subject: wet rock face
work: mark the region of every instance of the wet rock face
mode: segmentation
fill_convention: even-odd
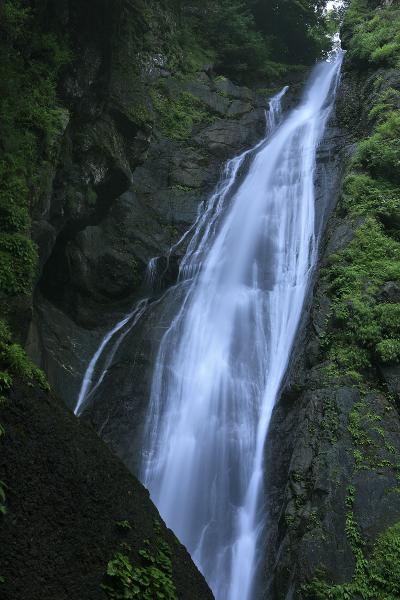
[[[239,118],[217,118],[213,123],[198,127],[193,137],[187,142],[178,142],[166,138],[156,130],[148,147],[146,159],[133,167],[129,178],[114,180],[116,197],[109,191],[107,206],[96,204],[91,217],[65,219],[58,236],[51,217],[36,228],[44,257],[50,255],[44,266],[36,306],[42,317],[36,319],[37,327],[47,329],[46,316],[42,309],[41,297],[45,299],[83,328],[75,343],[80,344],[86,331],[114,321],[119,312],[126,310],[131,306],[144,284],[147,266],[151,258],[166,255],[169,250],[192,225],[197,215],[200,204],[206,200],[218,180],[224,161],[255,142],[264,132],[265,112],[253,105],[252,110]],[[174,278],[174,267],[183,249],[179,248],[170,258],[171,272],[166,278]],[[38,348],[35,340],[30,339],[30,346],[35,345],[34,355],[38,357],[43,350],[43,365],[48,348]],[[67,208],[58,205],[57,188],[55,190],[53,209],[60,214]],[[82,376],[82,365],[79,370]]]
[[[261,98],[246,88],[240,88],[229,82],[230,96],[219,96],[215,81],[204,72],[194,75],[195,81],[183,83],[168,77],[162,80],[163,86],[173,99],[187,93],[191,99],[202,103],[204,122],[195,125],[188,139],[176,140],[169,130],[166,135],[155,114],[153,124],[137,124],[138,116],[135,112],[145,110],[114,78],[116,66],[111,65],[109,76],[111,80],[104,103],[96,115],[88,92],[78,104],[79,114],[73,113],[60,154],[60,161],[46,208],[36,221],[34,229],[41,251],[43,270],[40,287],[43,294],[86,328],[98,325],[98,315],[90,316],[86,308],[88,303],[101,306],[129,299],[141,287],[148,262],[153,257],[165,254],[194,221],[200,203],[206,199],[217,181],[223,161],[254,143],[264,132],[266,98]],[[142,102],[151,108],[153,88],[153,72],[150,79],[137,75],[137,85],[142,87]],[[81,103],[89,110],[93,108],[94,115],[82,114]],[[127,75],[127,86],[133,83]],[[246,97],[245,104],[239,98]]]
[[[181,288],[172,288],[148,308],[136,327],[127,333],[116,353],[102,381],[102,385],[88,398],[82,418],[94,427],[113,450],[134,473],[139,473],[142,459],[141,451],[143,426],[145,422],[154,367],[161,338],[180,305],[181,299],[179,294],[185,291]],[[50,304],[44,298],[38,299],[37,308],[40,312],[41,332],[45,339],[47,361],[46,368],[57,383],[65,400],[73,407],[79,393],[79,377],[71,377],[70,372],[83,374],[86,367],[84,356],[87,351],[87,362],[101,339],[95,330],[91,334],[80,333],[79,328],[63,313],[60,322],[65,330],[71,333],[71,337],[61,348],[57,340],[57,308],[51,307],[52,315],[46,319]],[[151,220],[144,221],[147,215],[146,211],[136,213],[128,212],[114,225],[114,212],[118,213],[122,205],[129,205],[142,194],[148,194],[148,202],[165,222],[171,219],[171,203],[166,204],[162,192],[154,198],[147,192],[154,183],[150,175],[157,166],[157,158],[150,155],[148,160],[135,171],[132,189],[115,202],[107,217],[101,225],[103,235],[101,239],[106,241],[110,226],[115,233],[115,239],[121,240],[126,235],[144,251],[146,242],[155,256],[159,242],[157,235],[162,233]],[[325,199],[334,199],[340,172],[340,162],[337,158],[340,134],[333,119],[319,151],[316,177],[318,214],[321,231],[332,208]],[[186,156],[180,148],[172,161],[175,169],[177,161],[185,165],[192,161],[192,152]],[[193,211],[187,219],[185,231],[193,220],[198,208],[198,202],[193,194]],[[97,379],[105,367],[106,353],[99,362],[96,374]],[[178,248],[176,256],[172,255],[169,262],[170,267],[179,260],[183,248]],[[175,214],[183,209],[176,194],[174,202]],[[158,276],[164,270],[164,262],[158,261]],[[164,163],[162,162],[155,176],[160,177]],[[210,167],[202,171],[203,176],[209,177]],[[87,285],[88,277],[83,274],[81,283]],[[59,384],[63,379],[68,381],[68,388]],[[170,272],[171,280],[163,283],[167,285],[174,280]],[[143,262],[151,257],[143,254]],[[98,286],[97,280],[94,275],[93,284]],[[91,310],[87,302],[84,310]],[[119,319],[116,314],[114,323]],[[183,220],[174,227],[183,224]],[[187,198],[191,196],[181,193]],[[168,248],[166,243],[164,253]]]
[[[148,549],[146,539],[152,544],[160,534],[171,550],[172,577],[179,600],[212,600],[213,595],[185,549],[163,523],[147,492],[110,451],[94,432],[73,417],[64,404],[34,386],[19,386],[14,388],[9,402],[1,406],[1,421],[7,432],[0,440],[0,478],[7,481],[7,517],[0,522],[1,536],[0,558],[2,577],[1,600],[78,600],[104,600],[108,597],[102,588],[108,563],[118,551],[126,555],[134,566],[140,565],[139,552]],[[123,528],[118,525],[122,521],[128,525]]]
[[[267,448],[266,461],[270,466],[267,478],[268,504],[271,525],[265,545],[268,562],[265,585],[265,598],[302,598],[302,586],[323,570],[326,580],[340,584],[351,581],[354,572],[355,558],[346,530],[350,511],[366,544],[366,552],[370,551],[377,535],[400,518],[400,505],[396,491],[398,485],[395,468],[378,467],[393,461],[393,454],[400,451],[400,424],[397,414],[385,397],[377,393],[361,398],[358,390],[338,384],[336,389],[319,388],[283,397],[275,412]],[[365,455],[360,459],[355,441],[355,423],[360,423],[360,429],[370,439],[369,448],[364,448]],[[391,448],[390,452],[381,442],[380,435],[376,430],[377,420]],[[349,504],[349,491],[353,487],[356,491],[354,504]],[[278,464],[273,468],[273,460],[278,460]],[[360,468],[361,459],[364,466]]]
[[[34,317],[28,339],[29,352],[48,372],[51,383],[69,405],[73,406],[84,371],[105,330],[118,320],[145,291],[147,266],[151,258],[165,255],[195,221],[201,203],[205,201],[218,180],[225,160],[255,143],[264,133],[267,98],[246,88],[237,86],[226,79],[213,77],[209,64],[184,82],[167,71],[166,36],[175,26],[171,14],[154,5],[154,39],[149,48],[137,49],[135,28],[140,27],[139,9],[129,3],[117,3],[111,16],[108,4],[99,0],[95,19],[91,21],[87,5],[73,0],[60,1],[56,15],[73,33],[79,56],[66,76],[61,90],[67,107],[64,132],[58,143],[49,175],[48,193],[34,215],[33,236],[39,247],[41,275],[35,298]],[[165,116],[158,113],[153,97],[161,87],[172,108],[183,95],[202,113],[184,135],[177,135],[163,122]],[[170,257],[163,285],[171,285],[176,277],[178,261],[184,249],[181,245]]]
[[[266,563],[260,587],[264,600],[314,599],[303,587],[317,577],[334,584],[350,583],[354,575],[358,542],[351,538],[355,531],[359,536],[363,554],[368,560],[378,536],[400,519],[400,504],[398,491],[398,461],[400,454],[400,422],[398,408],[400,369],[398,364],[381,364],[377,358],[366,378],[364,387],[349,376],[330,375],[323,340],[335,330],[335,320],[330,313],[331,303],[325,278],[317,276],[312,299],[293,354],[285,387],[274,411],[265,452],[265,476],[267,528],[263,541]],[[346,168],[354,149],[354,139],[367,136],[365,116],[371,105],[374,92],[371,74],[361,76],[345,66],[337,104],[338,122],[344,134],[340,139],[342,171]],[[320,259],[320,269],[329,265],[330,257],[350,244],[366,218],[345,216],[339,200],[338,208],[329,221]],[[376,297],[380,303],[399,303],[399,281],[389,281],[377,290]]]

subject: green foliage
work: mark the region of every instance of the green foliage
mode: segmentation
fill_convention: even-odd
[[[7,392],[11,389],[13,382],[12,376],[8,372],[4,371],[0,371],[0,394],[3,394]]]
[[[42,370],[35,366],[29,358],[23,348],[18,344],[12,342],[10,330],[5,322],[0,319],[0,394],[5,394],[11,389],[13,382],[13,376],[17,376],[27,383],[37,382],[43,390],[49,390],[49,385],[45,375]]]
[[[118,529],[124,530],[128,530],[132,529],[132,527],[131,523],[127,520],[120,520],[122,521],[117,521],[115,524]]]
[[[174,184],[172,187],[173,190],[176,191],[184,193],[187,193],[193,191],[193,188],[189,186],[181,184]]]
[[[168,137],[175,140],[184,140],[189,138],[194,125],[201,122],[212,122],[213,118],[203,103],[194,96],[188,92],[181,92],[177,98],[171,98],[167,90],[161,85],[151,90],[151,95],[154,109],[159,117],[159,125],[163,133]]]
[[[319,573],[311,583],[302,587],[306,598],[325,600],[352,600],[357,597],[363,600],[393,600],[399,597],[400,587],[400,578],[398,573],[400,564],[400,523],[396,523],[381,534],[376,541],[371,554],[367,556],[367,546],[362,536],[361,531],[354,514],[354,505],[356,497],[356,487],[350,483],[347,488],[347,492],[345,501],[346,511],[345,531],[355,558],[355,568],[353,577],[351,582],[339,585],[330,583],[325,573]],[[381,473],[385,467],[395,472],[399,469],[397,451],[386,442],[384,429],[380,426],[383,417],[372,412],[369,407],[368,398],[353,405],[350,413],[348,428],[353,440],[355,464],[354,468],[355,472],[361,469],[375,469]],[[392,460],[387,460],[382,453],[382,446],[385,448]],[[376,440],[376,432],[381,436],[381,442]]]
[[[337,410],[335,403],[331,400],[324,403],[324,414],[323,419],[321,423],[321,428],[324,433],[331,443],[336,443],[337,439],[337,435],[339,427],[339,420]]]
[[[7,365],[12,373],[18,376],[23,380],[27,382],[36,381],[44,390],[48,390],[49,386],[45,374],[37,367],[31,361],[22,347],[19,344],[14,343],[7,345],[0,345],[0,358],[3,364]]]
[[[400,185],[400,111],[393,111],[386,117],[384,121],[378,125],[374,134],[370,137],[359,144],[355,160],[355,166],[364,169],[369,170],[373,176],[381,176]]]
[[[369,113],[369,119],[373,121],[377,121],[386,120],[388,113],[396,110],[400,109],[400,92],[394,88],[389,86],[389,87],[379,94],[378,98],[373,107]]]
[[[358,560],[353,579],[351,583],[339,585],[329,584],[320,577],[316,579],[310,584],[304,587],[305,596],[323,600],[351,600],[356,597],[365,600],[397,600],[400,596],[400,523],[396,523],[381,534],[376,541],[370,559],[365,559],[362,554]],[[354,542],[358,548],[359,539]]]
[[[291,2],[289,7],[287,0],[277,0],[273,2],[266,2],[262,0],[255,0],[253,11],[255,15],[257,26],[271,41],[273,52],[273,57],[279,56],[281,61],[283,56],[287,62],[308,64],[312,62],[325,51],[329,49],[330,41],[327,35],[329,31],[329,18],[325,19],[324,12],[325,4],[324,0],[299,0]]]
[[[266,76],[266,70],[271,61],[267,39],[256,29],[254,17],[248,5],[241,0],[221,0],[210,6],[207,23],[208,38],[211,44],[217,51],[217,69],[234,78],[245,79],[250,72],[254,78]]]
[[[400,191],[399,187],[388,181],[383,179],[373,179],[371,176],[364,173],[353,173],[346,177],[343,186],[343,195],[341,203],[341,207],[346,210],[349,214],[356,215],[368,215],[377,216],[380,220],[393,221],[397,219],[400,214]]]
[[[24,26],[30,15],[30,11],[29,8],[23,7],[21,2],[16,2],[12,0],[4,0],[4,2],[0,12],[2,25],[1,26],[3,33],[8,40],[15,40],[23,36]]]
[[[389,86],[376,96],[376,102],[370,112],[370,118],[375,124],[372,135],[360,142],[353,159],[350,171],[344,182],[340,210],[351,217],[365,216],[364,224],[358,227],[353,241],[343,250],[330,258],[330,264],[324,274],[332,301],[332,326],[324,341],[328,358],[331,362],[328,374],[347,373],[359,380],[361,372],[365,372],[377,361],[387,363],[400,361],[400,334],[399,325],[400,309],[398,304],[380,304],[377,299],[378,289],[387,281],[400,280],[400,245],[397,233],[400,223],[400,116],[398,92]]]
[[[0,290],[9,295],[26,294],[30,293],[34,279],[37,259],[37,249],[35,244],[25,235],[18,233],[12,234],[0,234]]]
[[[377,354],[383,363],[400,363],[400,339],[385,339],[378,343],[376,347]]]
[[[169,43],[172,54],[179,58],[174,66],[185,72],[192,72],[199,69],[205,64],[213,63],[219,73],[224,73],[234,80],[247,83],[269,78],[278,79],[287,71],[289,65],[298,64],[310,64],[331,46],[327,34],[329,30],[329,24],[323,13],[324,0],[297,0],[288,7],[287,0],[278,0],[274,2],[266,2],[262,0],[194,0],[189,3],[178,2],[180,18],[180,32],[176,37],[175,43],[184,51],[174,50],[174,42],[173,37]]]
[[[129,557],[121,551],[117,552],[112,560],[108,563],[106,576],[102,588],[110,599],[115,600],[132,599],[137,598],[141,600],[177,600],[176,590],[172,578],[172,571],[171,552],[167,543],[162,539],[157,525],[157,536],[153,545],[145,539],[145,548],[139,551],[140,565],[132,565]]]
[[[5,503],[6,499],[6,495],[5,491],[6,487],[7,487],[3,481],[0,481],[0,514],[4,515],[7,511],[6,505]]]
[[[400,151],[400,96],[383,75],[372,80],[376,94],[369,115],[372,131],[369,137],[360,141],[344,183],[339,208],[341,216],[353,223],[355,235],[345,248],[331,257],[323,275],[331,300],[331,312],[327,330],[322,340],[330,376],[349,375],[359,388],[362,400],[354,404],[349,414],[348,429],[352,440],[353,474],[349,482],[358,482],[356,474],[362,470],[374,471],[381,475],[387,469],[393,477],[399,477],[399,453],[386,435],[383,417],[372,410],[367,390],[382,385],[376,368],[379,363],[400,363],[400,304],[384,302],[380,289],[385,282],[400,280],[400,246],[398,232],[400,221]],[[355,569],[352,581],[339,585],[332,583],[326,573],[319,573],[312,582],[304,587],[304,597],[323,600],[394,600],[400,597],[400,522],[381,533],[371,551],[361,534],[362,530],[354,510],[357,488],[355,483],[347,487],[345,532],[355,557]],[[400,14],[397,3],[386,6],[373,0],[353,0],[345,18],[344,39],[350,61],[360,69],[367,69],[375,65],[398,67],[400,54],[399,39]],[[373,405],[384,414],[393,409],[387,394],[380,392],[379,402]],[[394,487],[387,492],[398,492]]]
[[[40,170],[50,158],[54,141],[62,128],[64,114],[57,105],[56,85],[58,72],[71,58],[64,42],[52,33],[47,33],[36,11],[21,0],[5,0],[0,6],[0,225],[2,231],[0,242],[0,292],[6,295],[30,294],[34,280],[37,252],[30,238],[30,211],[34,200],[40,192]]]
[[[400,11],[396,2],[376,10],[376,5],[366,0],[352,0],[350,6],[346,12],[344,24],[346,36],[349,36],[348,51],[350,59],[362,66],[366,64],[389,66],[395,67],[399,65],[400,55],[400,31],[399,27]]]
[[[385,234],[382,226],[374,217],[370,217],[357,231],[354,240],[342,251],[331,257],[331,264],[326,270],[324,275],[329,284],[329,288],[332,299],[332,315],[335,325],[325,340],[328,358],[340,370],[352,374],[370,367],[373,355],[378,354],[384,361],[395,360],[397,355],[395,339],[399,332],[398,320],[399,312],[399,305],[380,305],[376,299],[377,289],[386,281],[400,279],[400,243]]]

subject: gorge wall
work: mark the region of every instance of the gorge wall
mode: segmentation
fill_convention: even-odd
[[[296,99],[307,69],[273,65],[246,85],[227,59],[222,68],[210,44],[202,46],[187,24],[198,15],[198,3],[190,1],[182,15],[180,3],[57,0],[32,6],[38,19],[27,26],[52,36],[37,40],[31,56],[12,26],[26,24],[27,15],[10,10],[22,4],[8,1],[3,28],[21,61],[37,61],[40,80],[49,82],[39,94],[52,109],[51,118],[36,106],[21,107],[18,119],[26,128],[26,110],[35,115],[27,127],[40,129],[38,148],[31,155],[32,139],[22,141],[20,153],[29,157],[35,176],[24,193],[19,175],[29,167],[18,164],[17,194],[25,193],[32,227],[25,214],[9,219],[11,187],[0,200],[1,226],[13,240],[0,238],[0,251],[7,267],[8,253],[13,253],[15,278],[11,281],[8,268],[0,269],[1,309],[13,332],[0,328],[2,371],[0,376],[1,410],[0,512],[7,507],[1,526],[0,575],[4,580],[0,595],[13,600],[24,599],[28,579],[32,598],[105,598],[104,581],[107,564],[121,547],[135,566],[149,538],[153,554],[159,552],[158,516],[145,491],[95,435],[93,428],[133,472],[137,472],[141,429],[146,410],[152,363],[162,333],[177,306],[154,302],[116,354],[100,389],[90,400],[80,425],[48,391],[43,375],[21,353],[15,339],[25,345],[32,360],[43,369],[54,391],[70,409],[74,408],[86,366],[105,333],[148,291],[147,264],[157,256],[155,301],[174,284],[185,244],[174,246],[194,222],[201,204],[217,183],[224,161],[258,141],[264,132],[267,97],[289,82],[288,108]],[[400,445],[399,398],[399,177],[400,48],[397,40],[400,18],[396,1],[352,0],[344,23],[343,38],[347,52],[336,114],[319,152],[318,199],[327,194],[339,204],[329,223],[310,312],[295,350],[286,387],[273,416],[266,453],[267,520],[263,593],[267,600],[301,598],[397,598],[400,594],[398,559],[400,509],[398,473]],[[178,598],[211,598],[205,582],[173,535],[161,524],[161,536],[171,550],[172,566],[161,572],[174,584]],[[38,271],[32,268],[34,262],[28,229],[38,249]],[[295,62],[293,49],[281,43],[286,62]],[[21,93],[37,85],[35,77],[21,83]],[[9,51],[2,48],[3,68]],[[6,155],[16,156],[11,143]]]
[[[35,598],[118,598],[130,593],[146,598],[211,598],[211,592],[184,549],[166,528],[142,486],[109,451],[92,430],[79,423],[49,390],[49,384],[70,407],[74,404],[84,369],[103,332],[143,291],[146,264],[153,255],[163,254],[193,222],[199,205],[217,181],[224,160],[262,136],[267,90],[255,92],[212,71],[218,60],[210,39],[205,49],[199,44],[190,20],[199,18],[200,3],[158,2],[48,0],[5,0],[0,6],[0,76],[2,91],[0,103],[0,314],[0,446],[0,512],[1,516],[0,595],[4,599]],[[216,22],[236,14],[235,28],[242,57],[241,68],[246,70],[244,42],[250,33],[248,57],[267,51],[260,34],[251,29],[251,19],[229,3],[222,3]],[[268,61],[269,84],[275,90],[283,67]],[[172,257],[163,286],[175,279],[177,255]],[[228,68],[230,46],[217,57]],[[23,350],[23,345],[45,372],[38,369]]]
[[[143,598],[212,598],[211,591],[184,548],[164,525],[147,492],[90,429],[80,424],[54,395],[44,374],[31,362],[23,349],[30,328],[36,332],[33,304],[40,306],[42,273],[49,273],[45,293],[53,299],[52,292],[60,288],[55,303],[70,312],[72,303],[66,291],[70,283],[66,247],[84,228],[98,224],[107,213],[111,202],[131,186],[132,170],[148,146],[148,129],[139,100],[132,100],[131,94],[141,94],[139,80],[135,85],[126,73],[126,64],[133,64],[132,70],[136,75],[136,37],[143,38],[142,7],[136,3],[24,2],[9,0],[0,5],[0,44],[2,92],[0,106],[1,143],[0,178],[0,306],[0,424],[0,596],[6,600],[16,600],[28,597],[44,599],[122,598],[127,589]],[[139,107],[133,116],[123,114],[132,105]],[[54,256],[61,257],[57,268],[53,269]],[[138,27],[140,36],[133,34],[129,27]],[[134,272],[136,266],[129,255],[130,269]],[[61,329],[59,343],[68,331]],[[152,22],[155,29],[160,22],[155,17]],[[153,70],[152,62],[142,68]],[[160,9],[159,18],[163,23],[164,15]],[[118,69],[125,70],[118,80]],[[110,290],[112,298],[120,293]],[[33,302],[33,289],[38,298]]]
[[[274,413],[266,449],[266,487],[268,491],[269,535],[266,539],[267,556],[265,598],[397,598],[400,592],[398,573],[400,501],[399,496],[400,408],[399,325],[399,213],[400,189],[398,185],[400,83],[399,44],[391,37],[400,25],[400,12],[397,3],[353,1],[348,9],[342,30],[343,43],[346,53],[337,107],[337,119],[344,136],[344,174],[338,206],[329,222],[308,323],[298,341],[286,387]]]

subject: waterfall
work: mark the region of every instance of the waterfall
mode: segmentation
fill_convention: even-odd
[[[198,225],[181,266],[181,278],[186,281],[187,290],[180,309],[162,339],[154,371],[149,411],[144,440],[143,480],[166,522],[188,548],[218,600],[251,600],[255,568],[258,533],[262,527],[257,510],[263,483],[263,450],[271,415],[288,363],[317,254],[314,195],[314,175],[317,148],[331,110],[340,63],[339,59],[318,66],[299,106],[278,126],[282,92],[271,101],[269,115],[270,133],[256,149],[247,173],[238,188],[234,189],[238,172],[248,153],[228,162],[225,178]]]
[[[143,435],[143,457],[141,478],[164,519],[186,546],[210,585],[217,600],[253,600],[259,536],[264,524],[260,504],[263,497],[263,453],[272,411],[285,375],[317,256],[318,246],[314,182],[317,149],[333,106],[341,59],[340,53],[336,60],[317,65],[299,105],[281,120],[281,102],[287,87],[269,102],[266,137],[254,147],[228,162],[219,185],[192,227],[186,253],[181,263],[177,287],[181,290],[180,305],[161,341],[154,369],[148,413]],[[145,312],[149,301],[143,300],[104,337],[86,372],[75,411],[79,415],[90,396],[100,385],[123,339]],[[101,355],[107,355],[96,381],[95,377]],[[154,261],[150,264],[149,281],[154,281]]]

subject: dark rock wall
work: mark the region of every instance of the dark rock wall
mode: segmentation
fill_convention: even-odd
[[[165,255],[194,222],[201,202],[205,201],[218,180],[224,160],[253,144],[264,133],[267,96],[235,85],[225,78],[214,76],[210,65],[201,65],[188,76],[168,71],[168,40],[176,27],[173,16],[153,7],[153,30],[145,34],[154,36],[145,49],[137,41],[143,34],[141,21],[130,3],[116,3],[112,16],[106,3],[92,24],[85,4],[64,6],[63,18],[76,36],[74,44],[79,50],[82,59],[74,63],[63,85],[62,93],[67,107],[64,132],[49,182],[49,191],[40,213],[35,215],[34,236],[40,247],[42,271],[35,298],[35,312],[27,343],[29,353],[45,370],[53,387],[70,406],[74,406],[84,371],[104,332],[146,292],[146,268],[151,258]],[[173,283],[177,270],[177,261],[183,250],[182,246],[171,255],[162,285]],[[193,123],[182,131],[179,121],[186,118],[185,110],[193,115]],[[174,123],[169,116],[178,109],[183,111]]]
[[[153,544],[158,535],[156,522],[160,522],[160,536],[170,546],[174,582],[178,599],[204,600],[213,598],[204,579],[194,565],[187,551],[164,525],[147,492],[110,451],[94,432],[74,418],[63,404],[36,387],[16,386],[6,406],[2,405],[1,420],[6,432],[0,441],[0,479],[8,482],[6,493],[7,512],[0,523],[1,539],[0,552],[1,600],[102,600],[108,597],[100,586],[105,580],[107,564],[117,552],[123,552],[135,564],[141,564],[139,552],[148,549],[146,540]],[[128,523],[128,527],[121,528],[120,522]]]
[[[330,219],[320,261],[320,275],[316,283],[308,319],[301,332],[292,359],[286,386],[273,414],[266,449],[266,507],[267,521],[263,552],[267,558],[263,580],[264,598],[270,600],[291,600],[295,598],[398,598],[399,589],[395,574],[397,561],[387,550],[387,567],[379,583],[373,588],[368,575],[373,571],[375,544],[400,520],[400,508],[398,462],[400,457],[399,366],[396,360],[384,367],[376,356],[358,377],[347,374],[345,369],[332,371],[328,356],[329,342],[339,324],[332,312],[332,295],[328,287],[326,271],[337,252],[347,249],[368,217],[368,213],[352,215],[345,210],[342,193],[337,209]],[[342,170],[348,170],[357,141],[370,135],[372,126],[369,112],[375,105],[380,91],[392,87],[399,89],[399,69],[358,68],[351,59],[345,59],[337,106],[337,118],[343,134],[338,147],[342,147]],[[382,286],[377,296],[379,303],[399,303],[398,282],[390,281]],[[391,219],[389,232],[396,240],[395,223]],[[306,586],[313,581],[325,582],[321,585]],[[345,37],[351,44],[351,30]]]

